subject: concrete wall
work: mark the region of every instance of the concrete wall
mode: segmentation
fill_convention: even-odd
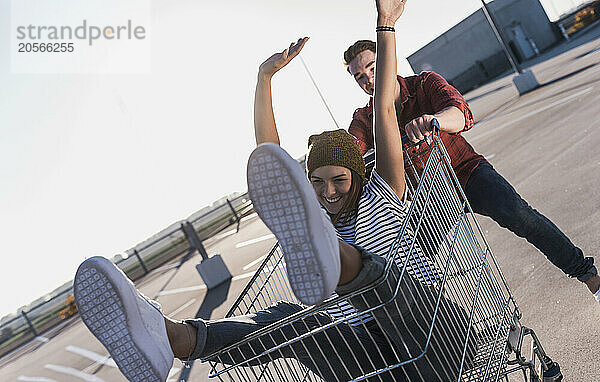
[[[510,68],[507,60],[482,10],[480,9],[440,36],[410,56],[408,60],[416,74],[424,70],[433,70],[452,82],[460,91],[466,91],[493,78]],[[525,43],[523,38],[532,40],[539,52],[545,50],[556,42],[558,37],[543,8],[538,0],[495,0],[487,5],[490,10],[505,39],[510,42],[513,50],[521,60],[536,53],[529,41]],[[516,43],[515,30],[522,33],[521,44]]]

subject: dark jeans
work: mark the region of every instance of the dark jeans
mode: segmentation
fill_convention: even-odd
[[[342,323],[246,364],[255,365],[279,358],[295,358],[326,381],[347,381],[381,368],[414,358],[419,358],[386,374],[378,375],[374,380],[416,381],[448,381],[457,378],[468,327],[468,315],[461,307],[442,297],[426,353],[422,356],[429,333],[437,296],[405,273],[400,283],[398,268],[393,265],[385,282],[374,289],[349,300],[359,310],[380,305],[381,301],[391,301],[372,312],[375,319],[362,325],[354,326]],[[302,306],[287,302],[280,302],[264,310],[248,315],[207,322],[200,320],[187,320],[199,329],[199,338],[191,359],[202,358],[218,350],[242,340],[253,332],[303,310]],[[227,364],[237,364],[313,329],[334,322],[328,314],[319,312],[263,335],[219,357],[218,361]],[[357,277],[349,283],[338,287],[336,292],[342,296],[375,281],[383,274],[386,260],[362,250],[363,268]],[[467,364],[475,353],[475,334],[471,333],[466,358]],[[395,297],[396,285],[401,285]]]
[[[597,273],[592,257],[584,257],[581,249],[575,246],[561,230],[547,218],[531,207],[519,195],[511,185],[487,162],[481,162],[470,176],[465,189],[466,196],[474,212],[491,218],[501,226],[508,229],[520,237],[524,238],[537,248],[556,266],[571,277],[575,277],[580,281],[584,282]]]

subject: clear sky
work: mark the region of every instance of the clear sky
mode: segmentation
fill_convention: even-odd
[[[245,190],[245,162],[254,145],[252,125],[252,103],[257,68],[261,61],[303,35],[312,37],[302,53],[341,127],[347,127],[354,109],[367,103],[367,98],[347,74],[341,60],[344,49],[357,39],[375,38],[374,0],[238,0],[208,2],[202,0],[152,1],[151,43],[152,47],[151,74],[126,75],[10,74],[10,0],[0,0],[0,241],[0,316],[10,313],[72,278],[79,262],[92,255],[114,256],[226,194]],[[298,59],[276,75],[274,82],[274,107],[283,146],[296,158],[304,153],[308,135],[335,127]],[[405,58],[480,7],[479,0],[409,0],[403,18],[397,23],[399,74],[413,74]],[[577,4],[580,0],[542,0],[551,19]]]

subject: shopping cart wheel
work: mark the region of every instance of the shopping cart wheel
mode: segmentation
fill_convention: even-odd
[[[544,371],[542,377],[542,382],[557,382],[562,381],[563,377],[560,368],[559,364],[548,359],[550,365],[548,369],[549,370]]]

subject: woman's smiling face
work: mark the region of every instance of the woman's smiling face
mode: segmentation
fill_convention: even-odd
[[[339,213],[345,202],[348,198],[352,183],[352,177],[350,169],[340,166],[327,165],[318,168],[313,171],[310,176],[310,181],[316,193],[320,204],[331,214],[335,214]]]

